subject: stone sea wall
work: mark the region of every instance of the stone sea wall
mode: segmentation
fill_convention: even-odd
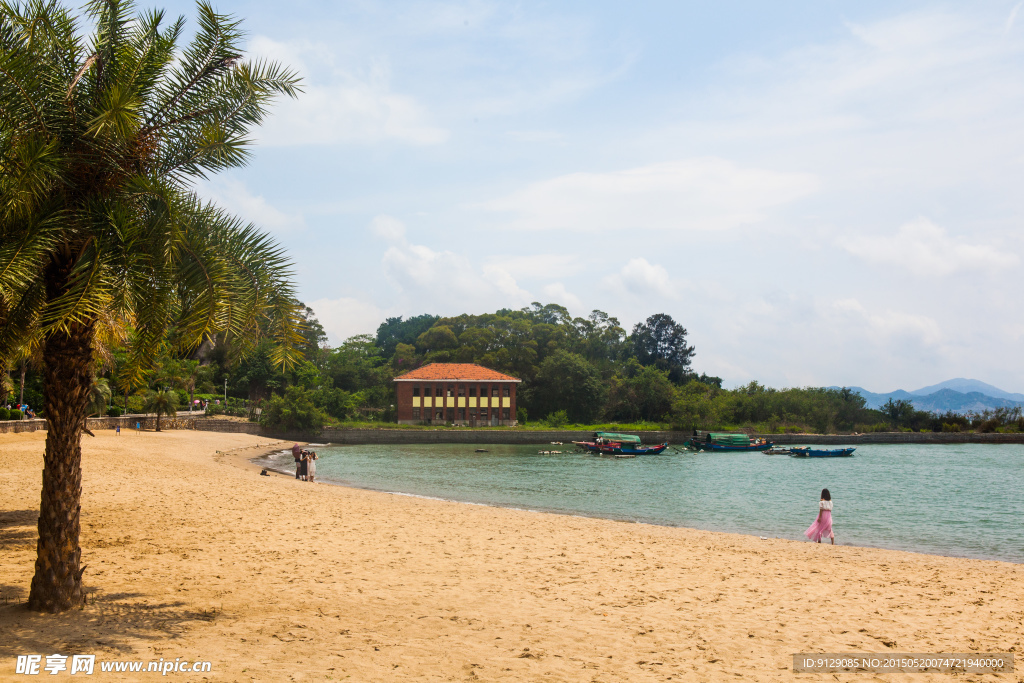
[[[256,423],[210,418],[194,418],[181,416],[177,418],[161,418],[162,429],[194,429],[204,431],[243,433],[296,441],[354,445],[361,444],[542,444],[590,440],[593,432],[562,430],[529,431],[520,429],[478,430],[466,428],[406,429],[327,429],[318,434],[299,434],[266,430]],[[1024,443],[1024,434],[948,432],[936,433],[879,432],[874,433],[847,435],[786,434],[756,434],[780,445],[842,445],[906,443],[929,444],[981,443],[990,444]],[[147,431],[155,428],[155,417],[124,416],[116,418],[111,417],[89,418],[86,426],[91,430],[112,429],[119,424],[123,430],[134,429],[138,422]],[[669,443],[679,446],[690,438],[690,433],[675,431],[645,431],[637,433],[645,444]],[[0,433],[29,432],[46,429],[46,421],[42,419],[13,421],[0,421]]]

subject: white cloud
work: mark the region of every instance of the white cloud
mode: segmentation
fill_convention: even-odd
[[[561,229],[588,232],[646,229],[669,230],[721,230],[762,221],[769,209],[792,202],[813,192],[817,184],[812,175],[742,167],[729,161],[716,158],[698,158],[656,164],[609,173],[572,173],[532,184],[510,196],[486,203],[483,207],[493,211],[510,212],[516,216],[516,228],[539,230]]]
[[[493,257],[488,261],[488,265],[505,271],[517,277],[523,277],[543,279],[554,279],[577,274],[582,271],[585,267],[579,256],[574,254],[558,253],[541,253],[522,256],[501,256]]]
[[[674,285],[666,269],[662,266],[649,263],[645,258],[638,257],[632,259],[617,273],[605,277],[602,281],[606,288],[616,293],[633,295],[642,299],[654,295],[671,299],[677,297]]]
[[[336,345],[349,337],[360,334],[374,334],[379,325],[384,321],[385,312],[372,303],[349,297],[342,297],[335,299],[318,299],[308,304],[313,310],[329,336],[331,343]]]
[[[830,313],[826,318],[845,320],[848,328],[868,326],[869,335],[864,335],[862,330],[860,336],[866,336],[890,345],[894,338],[908,338],[930,346],[940,342],[942,338],[941,330],[936,320],[924,315],[907,313],[888,309],[868,309],[856,299],[849,298],[833,302]]]
[[[384,274],[397,289],[408,304],[432,310],[455,310],[462,312],[505,306],[522,306],[532,301],[530,293],[520,287],[514,277],[499,265],[490,264],[480,267],[463,254],[446,250],[437,251],[428,246],[409,243],[405,237],[405,226],[399,220],[389,216],[377,216],[371,224],[371,231],[388,241],[390,245],[381,259]]]
[[[382,214],[375,217],[371,222],[371,232],[389,242],[398,242],[403,240],[405,235],[405,226],[401,221],[391,216]]]
[[[272,116],[255,132],[262,144],[274,146],[342,144],[370,144],[390,140],[417,145],[436,144],[447,140],[447,131],[430,123],[425,108],[413,97],[391,91],[389,70],[384,64],[376,62],[366,75],[358,75],[342,68],[329,69],[335,62],[333,53],[326,46],[307,43],[280,43],[259,35],[251,41],[250,48],[254,55],[276,60],[301,72],[304,76],[303,93],[296,99],[284,99],[274,107]],[[313,71],[306,64],[315,64]]]
[[[1006,21],[1005,26],[1004,33],[1009,33],[1012,29],[1018,14],[1024,2],[1018,2],[1011,10]]]
[[[568,291],[563,282],[556,282],[544,286],[542,290],[545,294],[547,303],[557,303],[573,311],[580,311],[584,308],[581,300],[575,295]]]
[[[223,209],[267,231],[281,233],[304,229],[305,223],[302,213],[288,214],[273,206],[261,195],[253,195],[243,182],[222,175],[197,185],[197,191]]]
[[[839,242],[847,251],[871,263],[892,266],[908,270],[916,275],[945,276],[959,271],[1000,269],[1018,265],[1019,259],[1015,254],[1005,252],[992,245],[966,243],[948,236],[945,230],[924,218],[918,218],[903,225],[893,235],[862,235],[843,238]]]

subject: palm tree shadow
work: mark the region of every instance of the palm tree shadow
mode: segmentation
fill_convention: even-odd
[[[59,615],[41,614],[29,611],[26,606],[27,592],[23,587],[0,586],[0,591],[11,591],[7,605],[0,599],[0,659],[12,658],[20,654],[88,654],[122,656],[135,652],[140,641],[166,643],[184,634],[192,623],[213,621],[219,612],[197,608],[181,601],[154,602],[142,593],[118,593],[106,594],[95,590],[88,593],[87,605]]]
[[[180,601],[154,601],[142,593],[105,593],[101,590],[86,588],[87,602],[83,607],[58,615],[41,614],[27,610],[28,586],[3,583],[0,587],[0,660],[20,654],[98,654],[122,655],[133,652],[139,641],[170,641],[185,632],[191,623],[211,621],[218,616],[217,612],[199,608]],[[37,537],[38,510],[0,510],[0,552],[33,551]]]

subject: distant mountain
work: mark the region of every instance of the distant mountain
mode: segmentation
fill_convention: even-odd
[[[1008,392],[986,383],[974,379],[956,378],[909,392],[918,396],[927,396],[944,389],[949,389],[962,394],[967,394],[975,392],[989,397],[1006,399],[1017,402],[1024,402],[1024,394]]]
[[[955,379],[911,392],[900,390],[887,393],[875,393],[856,386],[848,387],[863,396],[868,408],[879,409],[889,400],[910,400],[918,410],[936,412],[977,412],[999,408],[1010,408],[1024,404],[1024,394],[1012,394],[986,384],[977,380]],[[955,386],[963,387],[966,391],[958,391]]]

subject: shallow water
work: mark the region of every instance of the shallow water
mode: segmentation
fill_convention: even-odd
[[[1024,562],[1024,445],[867,445],[858,447],[853,458],[812,459],[754,453],[713,454],[692,453],[617,459],[572,453],[573,446],[433,445],[318,446],[317,478],[325,482],[467,502],[801,540],[803,531],[815,520],[821,488],[830,488],[834,503],[833,517],[837,543],[891,548],[946,555]],[[294,472],[290,451],[263,458],[262,463]],[[546,447],[566,451],[560,455],[539,455]]]

